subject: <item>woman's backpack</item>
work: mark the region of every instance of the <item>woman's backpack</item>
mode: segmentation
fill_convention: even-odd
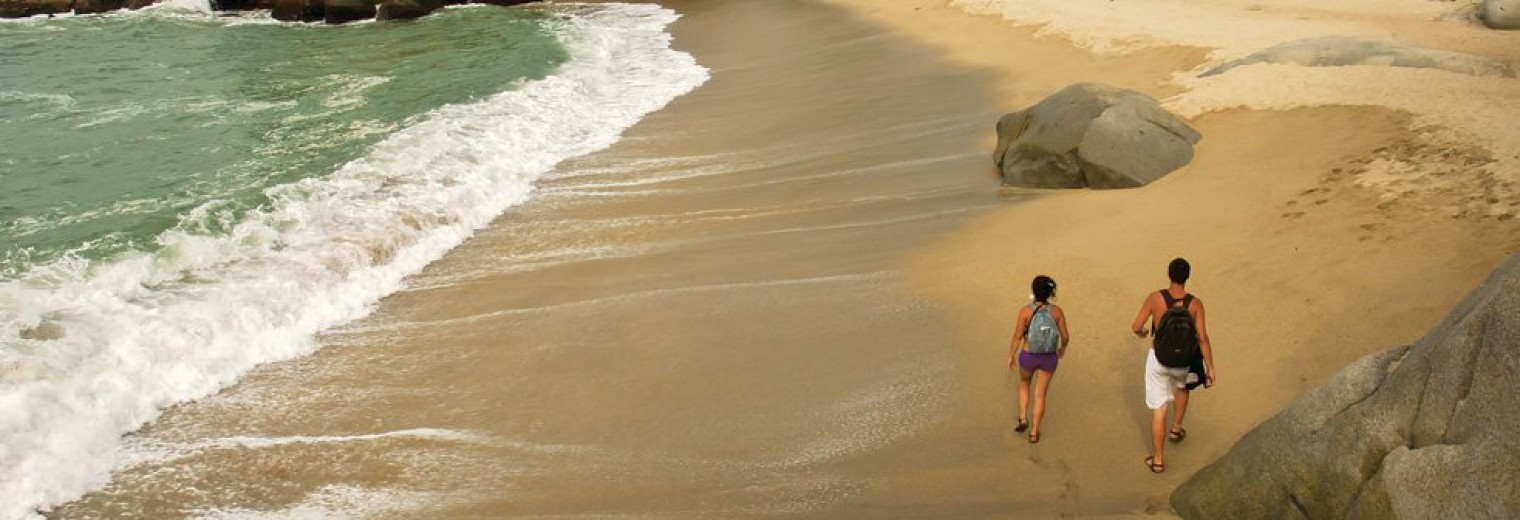
[[[1056,321],[1050,312],[1048,304],[1035,303],[1030,305],[1034,311],[1026,331],[1026,339],[1031,353],[1048,353],[1055,352],[1059,347],[1061,339]]]

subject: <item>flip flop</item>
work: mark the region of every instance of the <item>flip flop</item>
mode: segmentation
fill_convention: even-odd
[[[1155,456],[1149,456],[1143,460],[1144,462],[1151,472],[1159,474],[1165,471],[1165,468],[1163,464],[1159,464],[1154,462]]]
[[[1168,432],[1168,436],[1169,440],[1175,443],[1179,443],[1185,439],[1187,435],[1187,431],[1183,428],[1179,428],[1176,430]]]
[[[1014,432],[1023,432],[1028,429],[1029,425],[1027,421],[1023,419],[1019,419]]]

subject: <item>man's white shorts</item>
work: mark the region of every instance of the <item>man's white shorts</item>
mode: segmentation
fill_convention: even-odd
[[[1147,406],[1151,409],[1159,409],[1174,399],[1174,390],[1184,387],[1189,370],[1188,368],[1171,368],[1163,366],[1157,361],[1153,349],[1147,349],[1147,358],[1145,370],[1145,398]]]

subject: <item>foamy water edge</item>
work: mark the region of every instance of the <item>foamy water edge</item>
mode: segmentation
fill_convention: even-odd
[[[672,50],[665,28],[678,17],[674,12],[650,5],[601,4],[569,18],[562,33],[573,57],[556,74],[474,104],[445,107],[382,141],[365,157],[346,164],[331,175],[270,189],[271,206],[246,218],[227,236],[193,236],[172,231],[158,237],[162,251],[99,264],[67,259],[38,269],[0,289],[0,519],[36,518],[39,511],[107,484],[111,471],[128,462],[121,449],[121,436],[155,418],[167,406],[215,393],[257,365],[307,355],[317,348],[315,333],[366,315],[377,300],[401,288],[404,279],[443,255],[508,208],[529,198],[535,181],[562,160],[605,148],[645,115],[706,81],[708,73],[690,55]]]

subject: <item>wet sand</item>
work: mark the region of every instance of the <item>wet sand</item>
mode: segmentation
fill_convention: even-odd
[[[1001,21],[930,2],[667,2],[685,16],[672,29],[676,44],[712,70],[712,80],[629,130],[617,146],[561,165],[532,202],[512,210],[380,304],[372,317],[323,335],[324,348],[311,358],[264,367],[215,397],[173,408],[128,443],[168,454],[128,469],[104,490],[59,509],[57,517],[153,517],[339,511],[374,518],[627,517],[1001,518],[1167,516],[1166,493],[1249,430],[1353,358],[1418,337],[1520,242],[1512,220],[1429,218],[1430,202],[1413,197],[1393,204],[1347,177],[1379,155],[1418,149],[1408,114],[1375,106],[1213,111],[1189,120],[1205,135],[1194,164],[1141,191],[1052,193],[1000,188],[990,160],[993,121],[1073,81],[1101,81],[1166,97],[1182,90],[1166,79],[1205,60],[1201,49],[1177,45],[1106,57]],[[1140,464],[1148,445],[1139,379],[1144,343],[1125,334],[1142,295],[1164,283],[1164,263],[1179,254],[1195,261],[1194,290],[1208,301],[1221,384],[1196,398],[1186,443],[1168,452],[1168,473],[1153,476]],[[1052,388],[1044,440],[1033,446],[1012,432],[1016,381],[1004,367],[1011,318],[1035,273],[1061,281],[1059,301],[1072,316],[1074,345]]]
[[[958,395],[952,338],[937,307],[914,293],[900,266],[908,254],[978,213],[1006,203],[980,144],[996,115],[984,74],[952,66],[929,48],[895,37],[833,5],[793,2],[680,3],[675,43],[713,71],[710,82],[632,128],[614,148],[562,164],[538,194],[410,281],[410,288],[383,301],[372,317],[324,336],[325,347],[311,358],[262,368],[216,397],[177,407],[128,441],[175,451],[175,456],[127,470],[108,489],[63,508],[61,517],[132,515],[167,519],[205,510],[359,510],[371,516],[432,517],[647,516],[708,518],[817,512],[870,491],[880,477],[847,470],[940,421]]]

